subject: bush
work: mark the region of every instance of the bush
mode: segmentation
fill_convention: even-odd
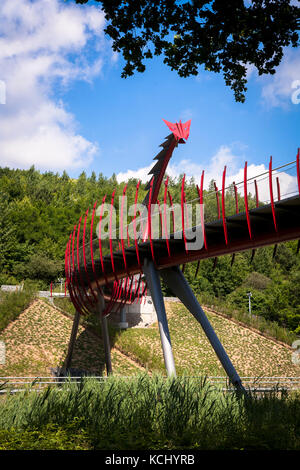
[[[85,432],[82,430],[78,430],[78,425],[75,419],[74,422],[64,427],[60,427],[54,424],[48,424],[40,430],[26,430],[24,431],[12,429],[8,430],[0,430],[0,450],[87,450],[91,447]],[[76,430],[73,429],[76,425]]]
[[[268,277],[263,275],[263,274],[256,272],[252,272],[246,279],[243,283],[243,285],[247,287],[249,289],[263,290],[267,288],[267,287],[271,281]]]

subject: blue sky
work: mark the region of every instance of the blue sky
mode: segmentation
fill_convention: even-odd
[[[250,68],[246,103],[235,103],[232,91],[225,84],[222,76],[203,71],[197,77],[181,78],[164,65],[160,58],[148,62],[147,72],[125,79],[120,78],[124,59],[112,52],[110,43],[103,33],[105,22],[102,12],[93,5],[81,6],[58,0],[2,0],[0,9],[0,79],[6,86],[6,104],[0,104],[0,166],[27,168],[33,164],[42,171],[66,171],[75,179],[84,169],[88,175],[93,171],[109,176],[115,172],[120,181],[132,176],[147,179],[147,173],[160,144],[169,132],[161,118],[172,121],[192,119],[189,141],[176,149],[168,171],[173,177],[184,172],[198,179],[202,169],[206,169],[208,178],[219,178],[226,163],[229,175],[238,179],[245,161],[248,161],[250,176],[266,168],[271,154],[275,166],[294,160],[299,146],[300,102],[300,50],[287,50],[286,55],[275,76],[258,78],[254,70]]]

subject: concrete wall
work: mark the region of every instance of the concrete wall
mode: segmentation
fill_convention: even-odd
[[[109,320],[113,325],[125,328],[126,327],[131,328],[132,327],[146,327],[153,323],[157,320],[156,314],[152,300],[150,296],[143,297],[142,303],[135,303],[131,305],[125,305],[123,308],[123,313],[126,317],[125,322],[124,322],[122,317],[121,312],[117,312],[113,311],[109,316]],[[128,323],[127,327],[125,324],[122,327],[122,323],[123,323]]]
[[[9,292],[13,292],[18,291],[23,289],[23,286],[21,285],[1,285],[1,290],[4,291]]]

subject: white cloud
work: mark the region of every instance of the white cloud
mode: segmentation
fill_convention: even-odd
[[[98,150],[97,145],[89,141],[76,131],[77,124],[75,118],[66,108],[63,102],[55,99],[55,92],[77,80],[90,81],[102,71],[107,44],[104,38],[103,29],[105,21],[103,13],[97,8],[92,6],[81,7],[70,3],[66,4],[59,0],[1,0],[0,13],[0,79],[6,83],[6,104],[0,106],[0,166],[28,167],[33,164],[42,169],[60,169],[78,167],[89,164],[93,156]]]
[[[263,84],[262,91],[262,96],[265,103],[269,106],[283,106],[292,105],[292,95],[294,91],[292,87],[294,81],[300,80],[300,53],[298,49],[293,49],[291,50],[287,50],[281,63],[278,67],[275,75],[261,78],[258,80]]]

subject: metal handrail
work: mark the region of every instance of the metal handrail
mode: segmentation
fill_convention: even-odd
[[[79,383],[83,380],[94,380],[103,381],[107,380],[108,376],[78,376],[56,377],[50,376],[52,377],[0,377],[0,386],[2,381],[5,388],[0,389],[0,394],[8,391],[8,387],[13,386],[15,387],[23,385],[27,385],[32,386],[31,389],[34,390],[42,385],[60,385],[63,383]],[[265,386],[273,386],[283,387],[291,389],[296,389],[300,388],[300,377],[281,377],[277,376],[269,377],[246,377],[240,377],[245,386],[252,386],[252,388],[260,390]],[[188,378],[199,379],[206,379],[214,385],[229,385],[229,380],[227,376],[209,376],[205,377],[197,376],[188,376]],[[25,388],[19,389],[17,388],[13,391],[23,391]],[[133,376],[119,376],[123,378],[130,378]]]

